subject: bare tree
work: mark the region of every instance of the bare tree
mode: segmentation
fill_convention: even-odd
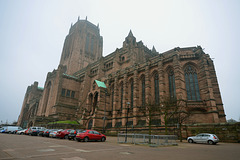
[[[149,135],[153,134],[152,133],[152,122],[155,118],[156,120],[156,117],[159,118],[160,112],[160,110],[159,105],[153,104],[155,103],[149,103],[151,104],[146,104],[141,106],[140,108],[139,106],[139,112],[141,112],[142,113],[145,118],[146,116],[146,120],[148,123],[148,129]],[[151,144],[151,137],[150,135],[149,138],[149,144]]]
[[[147,104],[139,108],[139,111],[145,116],[147,121],[148,121],[149,133],[149,135],[151,135],[152,129],[152,124],[153,120],[162,118],[163,119],[162,123],[164,124],[165,129],[165,133],[167,136],[168,132],[168,127],[172,124],[178,125],[179,133],[180,137],[180,141],[182,141],[182,125],[186,122],[190,115],[190,112],[187,105],[186,101],[181,99],[175,99],[167,97],[163,97],[159,104],[153,103]]]
[[[187,101],[180,99],[181,100],[177,100],[176,103],[176,107],[177,109],[175,115],[177,122],[178,125],[180,142],[182,142],[182,127],[185,122],[187,122],[188,118],[192,115],[191,114],[190,110],[187,104]]]

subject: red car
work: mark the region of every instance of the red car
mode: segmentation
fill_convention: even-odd
[[[94,130],[86,130],[82,131],[83,132],[77,134],[76,137],[76,139],[79,143],[82,139],[85,143],[86,142],[90,140],[99,140],[103,142],[106,140],[106,136],[103,134],[101,134],[101,133]]]
[[[66,129],[64,130],[59,130],[56,135],[57,138],[61,138],[68,139],[68,134],[71,133],[69,132],[73,130],[71,129]]]
[[[26,135],[30,134],[28,133],[30,129],[29,127],[24,133]]]

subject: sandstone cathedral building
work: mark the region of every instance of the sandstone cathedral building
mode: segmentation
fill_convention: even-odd
[[[164,97],[170,97],[170,99],[183,99],[186,103],[191,114],[185,123],[222,123],[226,122],[224,110],[214,65],[212,60],[208,54],[206,54],[200,46],[183,48],[177,47],[162,53],[158,53],[154,47],[150,49],[145,46],[142,41],[137,42],[131,30],[125,39],[121,48],[117,48],[114,52],[104,57],[102,56],[103,48],[103,39],[100,33],[99,27],[86,20],[79,20],[73,25],[72,25],[65,40],[60,61],[58,68],[47,74],[46,80],[43,88],[39,87],[37,82],[28,87],[23,102],[21,112],[18,119],[18,124],[24,128],[32,126],[48,126],[48,123],[67,120],[76,121],[84,128],[102,128],[103,126],[108,128],[125,127],[126,121],[133,126],[145,126],[149,124],[147,119],[138,108],[147,104],[160,104]],[[155,116],[156,121],[152,121],[153,125],[160,126],[164,125],[164,119],[162,114]]]

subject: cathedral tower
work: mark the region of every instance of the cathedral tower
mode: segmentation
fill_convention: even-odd
[[[100,32],[99,27],[87,21],[87,17],[85,20],[80,20],[78,17],[78,21],[73,25],[72,24],[69,33],[66,37],[60,61],[60,65],[65,65],[67,68],[66,73],[70,75],[81,69],[86,67],[89,64],[94,62],[98,60],[102,57],[103,43],[103,39],[101,35],[100,37]]]

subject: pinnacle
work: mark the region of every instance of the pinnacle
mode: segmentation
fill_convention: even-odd
[[[130,28],[130,33],[129,31],[128,37],[134,37],[132,32]]]
[[[155,52],[156,52],[156,50],[154,46],[153,45],[152,51]]]

